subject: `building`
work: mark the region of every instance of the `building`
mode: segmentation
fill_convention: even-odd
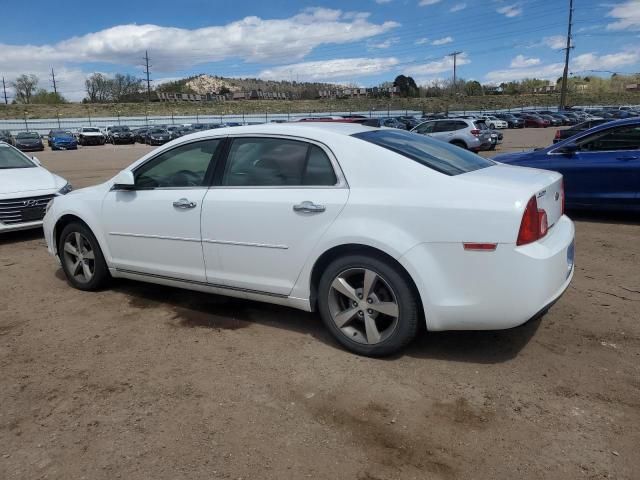
[[[387,96],[394,97],[398,95],[399,91],[398,87],[392,86],[390,87],[353,88],[338,88],[322,90],[318,91],[318,98],[324,99],[339,98],[355,98],[372,97]]]

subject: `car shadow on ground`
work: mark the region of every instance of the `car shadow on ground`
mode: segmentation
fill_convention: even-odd
[[[0,245],[7,244],[12,244],[35,240],[43,239],[43,231],[40,227],[36,229],[20,230],[16,231],[8,232],[0,234]]]
[[[130,307],[139,309],[170,308],[174,314],[172,325],[178,328],[239,329],[256,324],[293,331],[305,335],[310,335],[317,340],[337,349],[341,348],[326,329],[319,315],[281,306],[139,282],[117,279],[110,289],[127,295]],[[541,320],[533,320],[517,328],[501,331],[444,332],[421,332],[418,339],[407,348],[385,360],[394,360],[405,356],[426,359],[435,359],[484,364],[501,363],[514,358],[533,336]]]
[[[580,222],[580,221],[597,223],[629,225],[640,225],[640,212],[621,212],[599,211],[575,210],[570,210],[566,213],[572,220]]]

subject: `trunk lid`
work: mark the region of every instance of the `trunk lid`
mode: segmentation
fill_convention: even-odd
[[[547,215],[549,229],[559,220],[562,215],[562,175],[556,172],[525,167],[497,164],[497,165],[467,173],[456,177],[475,183],[481,183],[499,190],[508,191],[513,194],[512,198],[519,202],[523,210],[531,197],[535,195],[538,209],[544,209]]]

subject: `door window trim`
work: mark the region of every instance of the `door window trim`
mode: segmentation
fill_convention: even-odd
[[[293,135],[265,133],[239,133],[227,135],[227,141],[223,149],[213,179],[209,186],[210,189],[278,189],[295,190],[308,189],[312,190],[317,189],[348,189],[349,187],[343,171],[336,157],[328,146],[316,140]],[[234,139],[240,139],[243,138],[260,138],[286,140],[302,142],[317,146],[322,149],[329,159],[337,180],[336,184],[332,185],[276,185],[254,186],[238,186],[222,185],[222,180],[229,158],[229,151]]]
[[[197,186],[155,187],[135,187],[128,190],[133,191],[178,190],[189,190],[208,189],[211,185],[215,170],[217,164],[222,163],[223,157],[226,153],[227,136],[210,137],[201,138],[185,141],[175,145],[168,149],[164,149],[136,166],[131,170],[135,180],[137,171],[144,166],[161,156],[178,148],[193,144],[209,141],[214,141],[219,140],[220,144],[212,155],[204,177],[202,185]]]

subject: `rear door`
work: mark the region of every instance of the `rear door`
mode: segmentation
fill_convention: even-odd
[[[640,204],[640,124],[615,127],[584,136],[575,140],[580,149],[572,156],[553,150],[549,153],[546,168],[558,171],[565,176],[565,190],[568,202],[574,205],[620,207]]]
[[[290,293],[302,268],[315,245],[339,214],[347,200],[349,191],[335,158],[327,147],[310,141],[291,138],[260,136],[238,137],[231,139],[225,166],[217,174],[216,185],[209,189],[203,203],[201,228],[207,279],[209,283],[236,289],[284,296]]]

